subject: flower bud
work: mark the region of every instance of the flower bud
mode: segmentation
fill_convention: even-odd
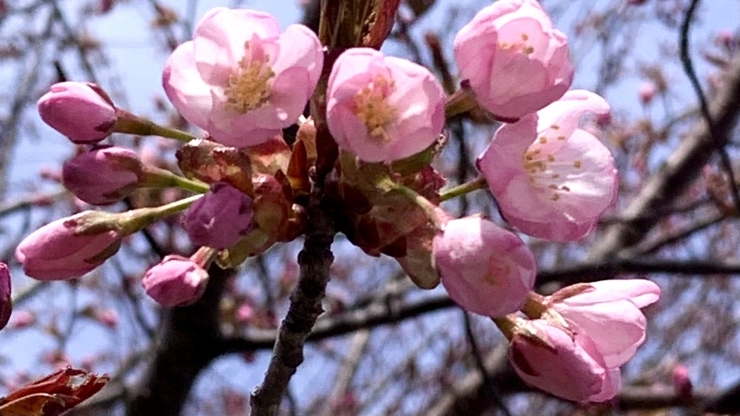
[[[44,122],[67,137],[73,142],[79,144],[94,144],[109,136],[114,130],[116,122],[116,109],[107,94],[97,84],[76,82],[61,82],[51,86],[50,91],[41,97],[37,103],[40,116]]]
[[[134,151],[120,147],[102,146],[76,156],[64,164],[62,175],[63,184],[67,189],[84,202],[95,205],[104,205],[116,203],[136,189],[142,167],[137,155]]]
[[[9,321],[12,310],[11,283],[10,273],[6,264],[1,262],[0,263],[0,329],[4,328]]]
[[[489,317],[498,317],[518,311],[525,302],[527,295],[532,288],[536,277],[536,266],[533,254],[519,237],[490,221],[477,217],[468,217],[449,221],[445,226],[443,234],[436,236],[433,241],[433,250],[434,262],[442,277],[442,282],[452,299],[464,309]]]
[[[518,375],[527,383],[564,399],[579,402],[592,401],[599,402],[608,400],[617,394],[621,381],[620,369],[609,369],[591,339],[585,333],[573,332],[549,324],[543,320],[534,320],[526,323],[526,330],[516,333],[510,342],[509,358]]]
[[[193,303],[201,297],[205,290],[209,275],[201,266],[188,258],[176,255],[168,255],[158,264],[148,270],[141,281],[147,295],[164,307],[182,306]]]
[[[192,242],[197,245],[206,246],[221,249],[229,247],[236,243],[250,229],[253,215],[251,198],[242,192],[228,184],[220,182],[213,185],[208,193],[191,205],[184,217],[185,228]]]
[[[471,22],[464,26],[454,39],[454,52],[462,79],[468,79],[480,105],[501,119],[515,120],[524,115],[535,112],[560,98],[570,87],[573,77],[573,67],[569,57],[567,37],[555,28],[548,16],[536,0],[500,0],[480,11]]]
[[[81,234],[77,232],[78,226],[85,224],[90,212],[84,212],[74,216],[60,219],[43,226],[25,238],[18,246],[15,252],[16,259],[22,264],[25,273],[30,277],[42,280],[63,280],[79,277],[101,265],[105,260],[117,252],[120,246],[122,236],[119,231],[109,229],[98,232]]]
[[[660,288],[653,282],[642,279],[615,279],[565,287],[546,298],[545,303],[568,321],[576,324],[587,333],[609,367],[619,367],[634,356],[638,347],[644,342],[647,322],[640,309],[657,301],[660,296]]]

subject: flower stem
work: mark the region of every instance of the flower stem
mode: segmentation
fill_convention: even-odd
[[[533,319],[539,319],[548,311],[548,307],[544,303],[544,297],[534,292],[529,292],[525,303],[521,310],[528,318]]]
[[[447,121],[454,117],[467,112],[475,108],[478,104],[474,94],[470,88],[463,84],[461,88],[452,95],[448,97],[445,106],[445,117]]]
[[[487,182],[483,176],[480,176],[470,181],[465,183],[446,190],[440,193],[440,201],[446,201],[466,194],[479,189],[483,189],[487,187]]]
[[[138,186],[142,188],[151,187],[161,188],[166,187],[175,187],[191,191],[197,193],[206,193],[210,188],[208,184],[195,180],[188,179],[178,175],[168,170],[149,165],[144,165],[142,169],[142,173],[139,178]]]
[[[135,115],[125,110],[117,109],[116,112],[117,119],[114,131],[121,133],[132,134],[144,136],[150,136],[154,135],[162,137],[174,139],[185,143],[198,138],[186,132],[176,129],[159,125],[146,118]]]
[[[437,206],[427,199],[419,194],[414,190],[400,184],[394,183],[394,190],[404,195],[414,202],[422,209],[423,209],[427,216],[433,223],[437,229],[443,229],[443,225],[450,219],[448,215]]]
[[[517,318],[515,314],[510,314],[504,317],[491,318],[498,328],[502,333],[509,341],[513,338],[517,324]]]

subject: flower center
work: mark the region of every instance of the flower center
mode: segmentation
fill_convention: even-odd
[[[521,41],[508,42],[500,41],[498,43],[498,47],[503,50],[520,49],[523,54],[529,55],[534,53],[534,46],[526,44],[530,37],[526,33],[522,33],[520,37]]]
[[[582,169],[582,161],[579,159],[567,159],[557,158],[556,155],[548,151],[552,147],[548,145],[549,140],[554,140],[563,141],[568,139],[562,135],[548,138],[546,133],[552,133],[557,134],[559,126],[553,125],[531,145],[529,147],[522,157],[524,166],[528,173],[533,187],[540,193],[546,195],[551,201],[558,201],[562,195],[566,194],[572,190],[564,184],[572,175],[577,174],[578,170]]]
[[[396,121],[398,112],[396,108],[389,104],[387,100],[390,95],[395,89],[394,82],[381,76],[377,76],[365,87],[354,95],[354,105],[353,112],[364,124],[370,137],[387,142],[391,140],[388,134],[387,130],[390,125]]]
[[[260,107],[268,100],[272,92],[271,79],[276,75],[268,64],[270,58],[259,47],[250,50],[249,40],[244,44],[245,56],[240,60],[237,68],[229,77],[227,86],[224,90],[224,93],[227,98],[226,106],[242,114]]]

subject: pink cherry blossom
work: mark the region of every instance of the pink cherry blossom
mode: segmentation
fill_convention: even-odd
[[[607,366],[611,368],[621,366],[635,355],[637,348],[645,341],[646,319],[640,309],[657,301],[660,296],[660,288],[650,280],[638,279],[628,280],[618,279],[583,284],[567,287],[546,298],[545,303],[569,322],[573,322],[591,338],[602,356]]]
[[[176,255],[168,255],[158,264],[149,269],[141,281],[147,295],[163,306],[167,307],[188,305],[196,301],[204,294],[209,275],[203,268],[190,259]]]
[[[536,266],[533,254],[518,236],[498,226],[491,221],[478,217],[468,217],[450,221],[445,225],[444,232],[433,239],[433,257],[435,264],[441,275],[441,281],[452,299],[464,309],[486,316],[497,317],[518,311],[524,303],[528,293],[533,287],[536,276]]]
[[[611,369],[607,367],[602,356],[589,336],[583,333],[554,326],[543,320],[534,320],[526,323],[527,331],[535,336],[517,332],[510,341],[509,358],[516,372],[526,383],[568,400],[579,402],[599,402],[608,400],[615,396],[621,385],[621,375],[618,369]]]
[[[502,119],[513,120],[538,110],[558,99],[569,89],[573,76],[573,67],[570,61],[566,36],[554,28],[549,17],[536,0],[499,0],[479,12],[456,36],[454,42],[455,57],[463,79],[468,79],[480,105]]]
[[[329,78],[327,94],[327,124],[332,134],[340,147],[357,155],[359,159],[370,162],[391,161],[406,158],[424,150],[437,140],[444,125],[444,93],[440,84],[428,69],[404,59],[384,56],[381,52],[368,48],[351,48],[337,58]]]
[[[219,182],[213,185],[208,193],[191,205],[184,217],[185,228],[191,241],[195,244],[220,249],[226,248],[238,242],[240,238],[250,230],[253,216],[252,205],[252,199],[241,191],[223,182]]]
[[[575,90],[567,92],[562,98],[535,114],[529,115],[512,124],[505,124],[497,130],[492,141],[476,162],[497,202],[500,210],[505,219],[524,233],[540,238],[557,241],[571,241],[583,238],[595,225],[601,215],[616,199],[618,180],[613,158],[609,151],[594,135],[579,127],[579,119],[586,113],[607,114],[610,107],[602,97],[588,91]]]
[[[321,44],[313,32],[303,25],[291,25],[282,34],[276,19],[268,14],[252,10],[217,7],[209,11],[196,27],[193,39],[180,45],[169,57],[163,73],[163,83],[167,96],[185,119],[208,132],[215,141],[231,146],[242,147],[263,143],[284,128],[296,122],[316,86],[322,69],[323,57]]]
[[[119,232],[112,230],[90,235],[77,235],[76,229],[88,211],[70,217],[59,219],[40,228],[22,240],[16,249],[15,254],[16,259],[22,264],[24,272],[29,276],[41,280],[61,280],[79,277],[91,271],[101,265],[106,259],[115,254],[120,246],[122,237]]]
[[[40,116],[45,123],[69,138],[72,142],[80,144],[92,144],[101,141],[113,132],[116,122],[116,110],[112,102],[105,92],[97,84],[77,82],[61,82],[51,86],[50,91],[41,97],[37,103]]]
[[[64,163],[62,173],[63,184],[67,189],[84,202],[95,205],[103,205],[112,204],[119,201],[136,189],[139,180],[138,175],[141,170],[141,164],[136,153],[132,150],[120,147],[101,146],[80,154]]]

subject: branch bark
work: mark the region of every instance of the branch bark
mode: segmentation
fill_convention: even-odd
[[[298,257],[300,268],[300,277],[297,285],[291,295],[288,313],[280,326],[272,357],[262,384],[253,391],[250,402],[252,416],[270,416],[277,415],[281,401],[287,390],[290,379],[304,359],[303,346],[319,315],[323,312],[322,301],[330,276],[330,267],[333,261],[333,255],[330,249],[335,233],[335,227],[329,213],[321,204],[323,189],[317,183],[312,191],[308,209],[308,224],[305,235],[304,247]]]
[[[126,409],[129,416],[148,416],[179,415],[197,375],[217,356],[217,346],[221,340],[220,333],[218,306],[231,270],[223,270],[214,265],[209,270],[210,278],[204,295],[193,305],[166,310],[161,320],[161,338],[156,341],[152,359],[145,375],[136,387],[129,392]]]

